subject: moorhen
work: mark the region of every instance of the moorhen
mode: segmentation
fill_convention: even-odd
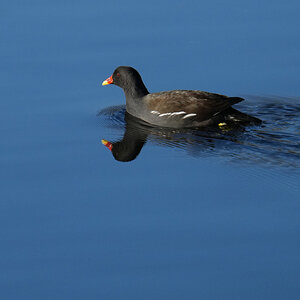
[[[109,78],[103,81],[102,85],[115,84],[123,89],[126,97],[126,109],[128,113],[150,124],[163,127],[180,128],[185,128],[200,127],[214,125],[228,125],[231,123],[237,123],[245,125],[250,124],[260,124],[261,120],[243,113],[231,107],[233,105],[245,99],[238,97],[230,97],[218,94],[195,90],[177,90],[154,93],[149,93],[142,80],[141,76],[134,68],[127,66],[119,66]]]

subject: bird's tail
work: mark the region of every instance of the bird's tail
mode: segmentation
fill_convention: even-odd
[[[237,123],[243,125],[258,125],[262,123],[262,121],[261,120],[257,118],[241,112],[231,107],[225,111],[224,112],[224,118],[225,122],[232,123]]]

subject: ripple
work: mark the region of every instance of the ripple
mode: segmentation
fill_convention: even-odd
[[[166,147],[177,148],[194,157],[209,156],[217,156],[227,160],[241,164],[257,164],[265,166],[269,165],[274,166],[299,170],[300,164],[300,99],[263,97],[253,97],[244,104],[235,106],[240,110],[263,120],[262,126],[253,126],[230,129],[225,130],[216,128],[197,129],[171,129],[147,126],[145,123],[134,122],[129,129],[136,131],[132,136],[139,131],[139,136],[143,135],[147,141],[155,145]],[[126,110],[124,105],[110,107],[100,111],[98,115],[100,118],[101,127],[119,129],[119,135],[123,134],[127,124],[125,118],[125,114]]]
[[[117,106],[113,106],[103,109],[96,114],[101,118],[99,118],[101,125],[102,125],[109,128],[122,128],[125,126],[125,122],[124,118],[126,110],[126,109],[125,105],[121,105]]]

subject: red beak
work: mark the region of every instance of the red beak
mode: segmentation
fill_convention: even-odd
[[[112,84],[113,82],[112,76],[111,76],[108,78],[104,81],[103,81],[102,85],[104,86],[105,85]]]
[[[103,145],[104,145],[111,151],[112,151],[112,147],[113,147],[112,143],[106,140],[102,139],[101,141]]]

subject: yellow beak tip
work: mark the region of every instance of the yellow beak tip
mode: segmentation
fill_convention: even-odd
[[[103,145],[105,145],[109,142],[107,140],[103,139],[101,141]]]

